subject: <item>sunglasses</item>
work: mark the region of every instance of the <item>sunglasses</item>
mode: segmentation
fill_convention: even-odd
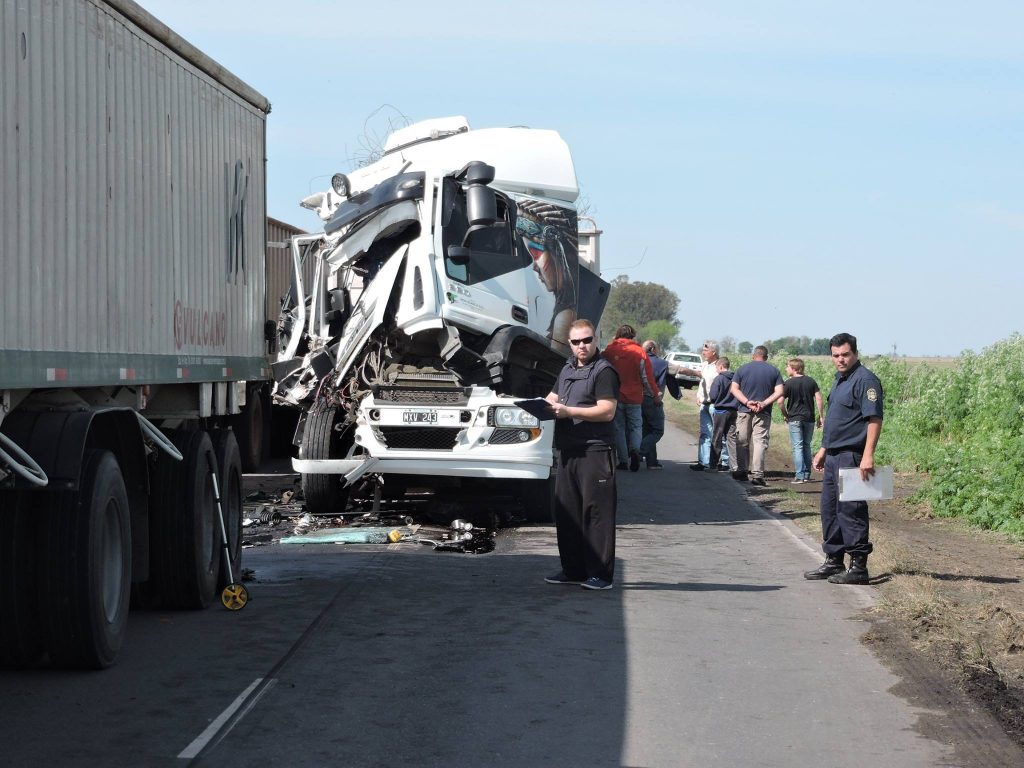
[[[575,339],[569,339],[569,343],[573,346],[578,346],[582,344],[591,344],[594,340],[594,336],[583,337],[585,338]]]

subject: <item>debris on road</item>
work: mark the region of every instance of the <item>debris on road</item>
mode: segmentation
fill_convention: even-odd
[[[244,498],[243,548],[270,544],[387,544],[416,543],[432,546],[438,551],[478,554],[493,551],[495,531],[507,516],[493,512],[485,514],[476,509],[471,510],[472,520],[467,520],[466,506],[448,501],[438,503],[433,497],[408,501],[389,500],[383,509],[378,498],[362,504],[356,500],[349,508],[334,515],[312,515],[307,508],[301,489],[296,487],[297,481],[287,484],[282,483],[275,488],[266,486],[248,493]]]
[[[303,534],[285,537],[280,540],[281,544],[333,543],[354,544],[382,544],[395,540],[390,537],[395,533],[399,534],[398,540],[404,540],[405,536],[397,529],[392,529],[376,527],[347,527],[345,528],[327,528]]]
[[[436,551],[443,551],[474,554],[483,554],[494,550],[494,531],[475,527],[469,522],[455,519],[448,528],[430,527],[414,524],[408,524],[399,528],[353,524],[348,526],[324,528],[299,534],[284,537],[278,542],[284,545],[337,543],[344,544],[356,544],[417,543],[433,546]]]

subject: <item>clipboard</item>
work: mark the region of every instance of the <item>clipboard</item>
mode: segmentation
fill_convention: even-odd
[[[893,466],[887,466],[875,467],[875,473],[866,482],[861,479],[859,468],[852,468],[840,469],[838,475],[839,502],[853,501],[884,500],[893,498]]]
[[[541,420],[554,420],[554,416],[550,408],[550,404],[547,400],[540,398],[520,400],[514,401],[514,404],[528,413]]]

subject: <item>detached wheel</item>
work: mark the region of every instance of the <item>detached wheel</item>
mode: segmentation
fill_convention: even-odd
[[[121,468],[112,452],[104,450],[94,450],[87,454],[83,467],[78,492],[62,492],[56,495],[42,525],[43,552],[48,552],[47,565],[39,568],[39,593],[45,643],[55,666],[100,669],[112,665],[121,647],[127,624],[131,578],[131,542],[129,505]]]
[[[334,459],[343,458],[346,448],[346,441],[339,430],[335,429],[339,409],[335,406],[319,406],[312,409],[307,413],[300,452],[300,457],[304,459]],[[347,503],[349,493],[347,487],[342,486],[342,476],[333,474],[305,474],[301,476],[303,493],[308,511],[314,515],[328,515],[342,512]],[[351,442],[351,429],[345,434]]]
[[[216,458],[210,436],[204,431],[171,433],[172,441],[184,457],[180,463],[163,454],[158,460],[150,495],[150,582],[164,608],[204,608],[215,599],[221,551],[219,526],[217,522],[210,466],[216,467]]]
[[[218,592],[234,581],[240,581],[241,555],[241,537],[243,512],[242,489],[242,468],[238,445],[234,434],[229,430],[222,430],[214,434],[214,449],[219,470],[218,482],[221,498],[221,507],[228,546],[228,553],[233,579],[229,578],[223,555],[223,543],[220,538],[219,521],[215,521],[216,525],[215,532],[220,553],[217,586]]]
[[[40,549],[38,535],[41,510],[31,508],[30,501],[36,500],[42,501],[46,496],[11,492],[0,493],[0,667],[23,668],[32,666],[40,661],[44,650],[39,617],[36,574],[37,553]]]

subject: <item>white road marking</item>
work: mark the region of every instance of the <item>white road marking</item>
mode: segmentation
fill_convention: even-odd
[[[182,759],[191,759],[197,756],[215,736],[217,736],[220,730],[246,701],[250,695],[265,679],[257,678],[192,742],[177,756]],[[271,679],[266,686],[261,690],[259,695],[250,702],[244,711],[232,725],[233,728],[276,681]]]

